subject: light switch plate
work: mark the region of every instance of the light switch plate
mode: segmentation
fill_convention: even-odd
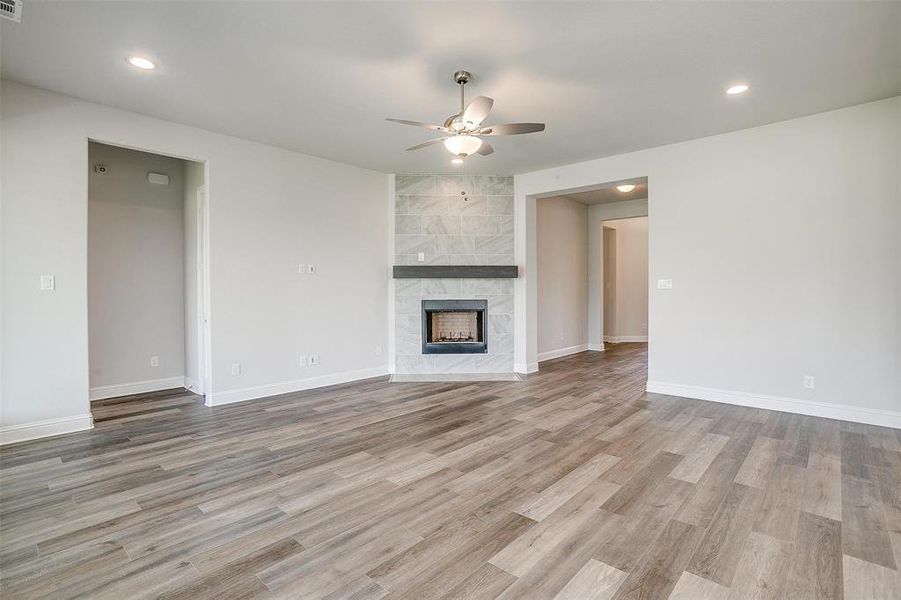
[[[43,291],[51,291],[55,290],[55,276],[51,275],[42,275],[40,278],[40,289]]]
[[[319,365],[320,363],[320,358],[319,354],[311,354],[309,358],[309,364],[312,365]]]
[[[673,285],[673,279],[657,279],[657,285],[658,289],[672,289]]]
[[[301,262],[298,266],[298,273],[301,274],[306,274],[307,270],[307,265]]]
[[[311,264],[308,264],[307,267],[307,273],[310,274],[315,274],[316,270],[316,269],[315,265]]]

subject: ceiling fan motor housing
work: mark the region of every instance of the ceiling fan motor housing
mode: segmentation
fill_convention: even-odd
[[[467,83],[471,80],[472,76],[468,71],[463,70],[459,70],[454,73],[453,77],[455,82],[462,85]]]

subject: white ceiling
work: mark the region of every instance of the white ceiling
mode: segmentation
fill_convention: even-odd
[[[562,197],[588,205],[601,204],[630,200],[635,200],[646,199],[648,196],[648,186],[646,177],[624,180],[606,183],[594,189],[585,191],[561,195],[555,197]],[[634,184],[635,188],[629,192],[622,192],[616,189],[616,186],[624,184]]]
[[[495,155],[468,160],[468,172],[514,174],[739,129],[901,94],[901,3],[476,3],[80,2],[62,2],[25,2],[22,24],[2,21],[2,77],[117,107],[386,172],[449,172],[451,156],[439,145],[406,154],[404,147],[429,139],[431,132],[386,122],[385,116],[437,122],[456,110],[458,94],[450,75],[460,67],[475,74],[468,95],[489,95],[497,100],[489,122],[544,121],[547,132],[493,140]],[[161,66],[155,72],[140,72],[123,62],[130,53],[145,53]],[[723,95],[724,86],[739,79],[752,83],[751,92],[737,98]]]

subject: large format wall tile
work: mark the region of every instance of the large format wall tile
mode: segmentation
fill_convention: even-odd
[[[395,177],[395,194],[399,195],[422,194],[434,195],[436,187],[436,176],[426,176],[418,175],[404,176],[400,175]]]
[[[415,215],[409,215],[397,214],[395,217],[395,234],[418,234],[422,233],[422,217]]]
[[[435,367],[437,373],[471,373],[475,372],[475,355],[471,354],[461,354],[455,355],[452,354],[448,355],[435,355]]]
[[[427,215],[421,217],[422,223],[422,232],[425,234],[450,235],[461,235],[461,216],[435,215]]]
[[[462,234],[495,235],[501,233],[501,216],[465,215],[461,217],[462,221]]]
[[[513,187],[513,178],[504,176],[481,176],[476,178],[476,185],[480,193],[486,195],[503,195],[512,196],[514,192]]]
[[[408,207],[407,209],[409,214],[420,215],[444,215],[448,213],[449,202],[447,198],[443,196],[409,196],[407,203]]]
[[[495,235],[493,236],[474,236],[475,254],[482,255],[513,254],[514,250],[513,235]]]
[[[475,216],[488,214],[488,198],[484,196],[472,196],[468,197],[449,197],[448,204],[448,213],[454,215],[470,215]]]

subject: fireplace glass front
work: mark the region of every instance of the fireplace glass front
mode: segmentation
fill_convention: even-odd
[[[450,354],[487,353],[487,300],[422,300],[422,338],[422,354],[434,354],[443,353]]]

